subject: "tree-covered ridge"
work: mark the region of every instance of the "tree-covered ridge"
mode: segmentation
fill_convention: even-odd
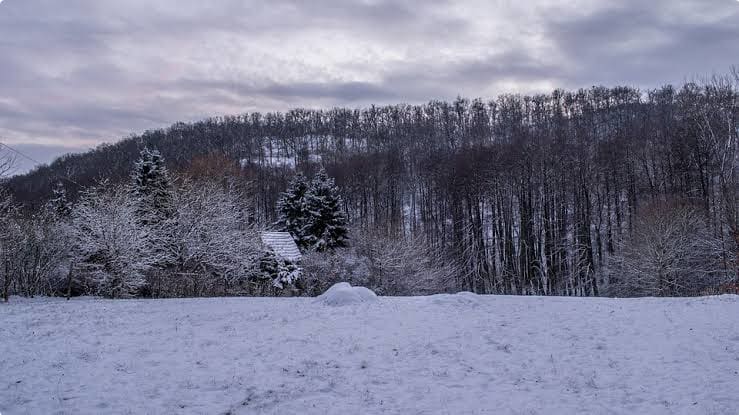
[[[359,229],[397,239],[418,239],[457,269],[454,286],[479,292],[590,295],[603,294],[622,260],[613,261],[636,234],[634,227],[654,222],[639,219],[655,207],[692,211],[701,218],[711,239],[709,245],[722,247],[709,255],[700,267],[728,281],[736,277],[737,213],[737,141],[739,82],[735,76],[646,91],[625,87],[588,89],[530,96],[504,95],[490,101],[458,99],[453,102],[434,101],[424,105],[398,105],[358,109],[306,110],[216,118],[190,124],[177,124],[165,130],[153,131],[80,155],[67,156],[28,175],[12,179],[9,184],[17,200],[34,205],[50,197],[52,183],[63,179],[71,193],[101,177],[125,179],[141,147],[158,147],[173,171],[188,171],[199,160],[217,155],[234,165],[218,164],[221,172],[249,184],[251,206],[257,220],[269,224],[277,221],[277,199],[297,170],[311,175],[321,164],[339,187],[347,221]],[[682,287],[684,294],[700,292],[705,283]]]

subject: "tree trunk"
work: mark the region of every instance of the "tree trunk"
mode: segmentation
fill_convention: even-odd
[[[74,264],[70,262],[70,265],[67,278],[67,286],[66,301],[70,300],[71,296],[72,285],[73,269]]]
[[[5,263],[5,272],[4,279],[3,294],[3,298],[6,303],[9,302],[9,291],[11,283],[10,268],[10,260],[6,258]]]

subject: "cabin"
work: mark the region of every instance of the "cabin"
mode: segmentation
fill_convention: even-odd
[[[302,259],[302,255],[293,238],[288,232],[261,232],[261,239],[264,245],[278,257],[292,263],[297,263]]]
[[[261,239],[267,252],[274,254],[273,258],[266,257],[260,260],[260,269],[263,274],[272,279],[272,287],[279,289],[282,295],[298,295],[300,291],[296,289],[295,284],[300,278],[302,270],[298,264],[302,257],[301,253],[294,240],[288,232],[262,232]]]

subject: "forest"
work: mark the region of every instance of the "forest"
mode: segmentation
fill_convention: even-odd
[[[691,296],[735,291],[739,276],[739,71],[728,74],[645,91],[630,87],[600,87],[535,95],[503,95],[491,100],[458,98],[452,102],[434,101],[421,105],[402,104],[355,109],[296,109],[287,112],[216,117],[132,136],[81,154],[68,154],[25,175],[4,178],[0,211],[0,273],[6,292],[25,295],[102,293],[94,276],[120,266],[120,275],[136,276],[135,285],[113,281],[119,294],[145,296],[266,295],[314,295],[337,280],[358,283],[388,296],[464,291],[487,294],[594,296]],[[335,195],[336,213],[346,227],[346,241],[321,250],[305,244],[300,278],[272,286],[255,277],[263,267],[256,235],[262,230],[284,228],[284,196],[297,175],[320,177]],[[179,237],[165,240],[152,239],[151,218],[135,214],[141,202],[132,183],[141,171],[141,161],[153,157],[164,173],[173,222],[162,222]],[[100,262],[101,249],[88,240],[95,233],[116,235],[118,246],[104,245],[110,260]],[[169,244],[177,244],[178,263],[162,258]],[[147,206],[167,212],[152,198]],[[104,294],[116,297],[115,289],[108,287]]]

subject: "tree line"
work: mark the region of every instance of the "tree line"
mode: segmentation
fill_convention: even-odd
[[[489,101],[460,99],[451,102],[435,101],[422,105],[397,105],[359,109],[308,110],[214,118],[145,133],[80,155],[68,155],[25,176],[7,180],[9,191],[31,216],[51,197],[53,182],[61,181],[74,200],[102,177],[113,183],[125,181],[138,152],[146,146],[159,148],[172,170],[238,184],[255,224],[269,225],[278,221],[278,199],[297,173],[312,174],[323,168],[335,181],[341,195],[343,215],[351,226],[347,250],[361,250],[373,265],[386,255],[385,265],[402,255],[359,245],[413,246],[418,255],[403,260],[406,277],[366,266],[365,280],[381,274],[387,292],[408,293],[465,289],[480,293],[559,295],[698,295],[736,282],[739,259],[738,190],[739,78],[735,70],[730,75],[645,91],[629,87],[601,87],[536,95],[503,95]],[[331,272],[353,274],[345,258],[323,260],[335,268]],[[412,263],[439,270],[430,281],[418,275]]]
[[[106,179],[84,189],[74,204],[68,199],[65,187],[60,182],[54,187],[53,196],[42,208],[30,215],[22,215],[7,197],[0,223],[0,251],[6,267],[0,274],[3,280],[3,298],[12,293],[31,297],[37,295],[100,295],[111,298],[227,295],[265,295],[294,294],[306,289],[299,264],[274,252],[259,238],[263,227],[254,220],[247,203],[248,197],[235,182],[180,174],[171,176],[159,151],[145,148],[134,165],[129,183],[113,184]],[[300,197],[286,191],[283,198],[292,202],[279,204],[282,219],[271,228],[293,233],[306,254],[330,251],[345,244],[346,222],[340,209],[341,199],[330,177],[321,169],[303,189]]]

